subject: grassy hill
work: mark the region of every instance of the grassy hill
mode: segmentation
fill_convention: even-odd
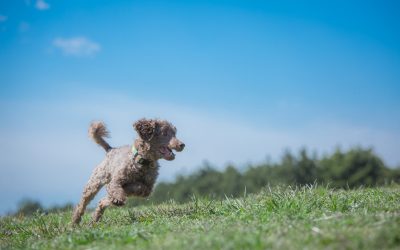
[[[191,202],[180,204],[172,202],[155,205],[107,210],[102,222],[91,226],[87,214],[81,226],[74,228],[69,224],[71,212],[61,213],[39,214],[29,217],[5,217],[0,219],[0,249],[20,248],[25,249],[231,249],[364,249],[400,249],[400,185],[378,188],[362,188],[354,190],[335,190],[323,187],[315,187],[289,188],[279,187],[271,189],[267,188],[255,195],[245,195],[239,199],[227,198],[221,201],[193,197]]]

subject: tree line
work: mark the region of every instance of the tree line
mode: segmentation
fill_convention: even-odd
[[[301,149],[296,155],[287,150],[279,162],[273,163],[269,161],[256,165],[251,165],[241,171],[233,165],[227,166],[224,170],[220,171],[207,164],[197,171],[189,175],[183,176],[178,176],[172,183],[162,182],[157,185],[151,197],[145,200],[132,199],[129,204],[133,205],[148,203],[158,203],[173,199],[178,202],[183,202],[189,200],[193,195],[198,196],[210,196],[215,198],[236,197],[243,195],[245,193],[254,193],[267,186],[282,185],[287,185],[298,186],[316,183],[322,185],[327,185],[333,188],[356,188],[362,186],[369,187],[387,184],[400,181],[400,167],[394,168],[390,168],[384,164],[383,160],[370,148],[365,149],[359,147],[344,151],[338,149],[333,153],[319,158],[314,154],[310,155],[306,149]]]
[[[400,166],[396,168],[390,168],[384,164],[383,160],[371,149],[357,147],[346,151],[338,149],[332,154],[319,157],[314,154],[310,154],[306,149],[302,149],[296,154],[286,151],[280,161],[275,163],[268,160],[263,163],[250,165],[242,170],[233,165],[229,165],[223,170],[218,170],[206,163],[198,170],[188,175],[180,175],[172,182],[159,182],[150,197],[146,199],[137,198],[129,199],[128,205],[135,206],[141,204],[154,204],[172,200],[179,202],[189,201],[194,196],[208,196],[213,198],[236,197],[241,196],[245,193],[254,193],[260,191],[264,186],[287,185],[298,186],[317,183],[323,185],[327,185],[333,188],[356,188],[362,186],[370,187],[387,184],[393,182],[400,183]],[[31,200],[25,200],[20,203],[16,214],[23,214],[28,215],[36,211],[48,212],[68,210],[72,208],[72,204],[45,209],[39,202]]]

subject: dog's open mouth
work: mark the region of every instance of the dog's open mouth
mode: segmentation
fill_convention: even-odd
[[[174,160],[175,156],[175,155],[172,151],[168,146],[161,146],[160,148],[160,152],[165,160]]]

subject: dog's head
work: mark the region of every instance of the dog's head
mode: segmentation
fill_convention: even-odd
[[[134,129],[136,130],[139,136],[139,144],[144,144],[144,149],[141,150],[144,157],[153,160],[163,159],[171,161],[175,159],[175,155],[172,150],[180,152],[184,149],[185,145],[182,141],[178,140],[176,137],[177,130],[172,124],[164,120],[142,119],[133,124]]]

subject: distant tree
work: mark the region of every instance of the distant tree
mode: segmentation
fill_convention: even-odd
[[[293,172],[295,183],[301,185],[310,184],[316,181],[317,179],[317,172],[316,161],[311,159],[307,154],[307,152],[305,148],[304,148],[300,150],[300,154],[299,159],[296,160],[294,164]]]
[[[29,199],[24,199],[19,202],[16,214],[19,215],[29,216],[38,211],[40,212],[45,211],[40,203],[40,202]]]
[[[256,192],[262,187],[267,186],[274,178],[271,173],[272,173],[272,166],[270,165],[264,164],[266,165],[254,166],[249,166],[249,168],[243,173],[242,180],[244,184],[242,184],[246,187],[246,191],[249,193]]]
[[[234,166],[230,165],[225,170],[222,174],[222,180],[220,184],[221,188],[220,188],[223,194],[237,196],[243,193],[244,187],[243,179],[242,176]]]
[[[276,177],[279,181],[281,183],[295,184],[296,182],[296,162],[297,160],[295,156],[288,150],[286,150],[281,160],[281,163],[276,166]]]
[[[396,167],[398,168],[390,169],[388,168],[386,172],[385,178],[385,182],[393,182],[400,183],[400,166]]]
[[[330,182],[333,186],[340,187],[356,187],[362,185],[371,186],[381,184],[384,182],[385,172],[385,167],[381,159],[373,153],[372,149],[355,148],[343,154],[339,149],[330,157],[326,157],[320,161],[322,179],[326,182]]]
[[[73,204],[71,203],[65,203],[67,204],[59,205],[55,205],[50,207],[46,209],[46,212],[52,213],[53,212],[62,212],[70,210],[73,208]]]
[[[400,182],[400,168],[395,169],[391,169],[385,166],[382,160],[370,149],[354,148],[344,153],[338,148],[332,155],[328,155],[319,160],[315,153],[311,158],[305,149],[301,149],[298,155],[293,155],[290,151],[286,150],[279,163],[266,162],[258,165],[251,165],[242,172],[239,172],[235,166],[231,165],[227,166],[224,171],[220,171],[206,163],[201,169],[187,176],[178,176],[174,182],[170,183],[159,183],[156,187],[152,195],[149,199],[133,199],[129,204],[157,203],[172,199],[178,202],[183,202],[191,199],[192,195],[201,196],[210,196],[222,198],[226,195],[229,196],[239,196],[243,194],[245,187],[248,194],[257,192],[262,188],[268,185],[275,185],[279,184],[290,185],[301,185],[312,184],[316,181],[323,184],[330,183],[331,186],[343,188],[349,187],[351,188],[363,185],[367,186],[380,185],[392,181]]]

